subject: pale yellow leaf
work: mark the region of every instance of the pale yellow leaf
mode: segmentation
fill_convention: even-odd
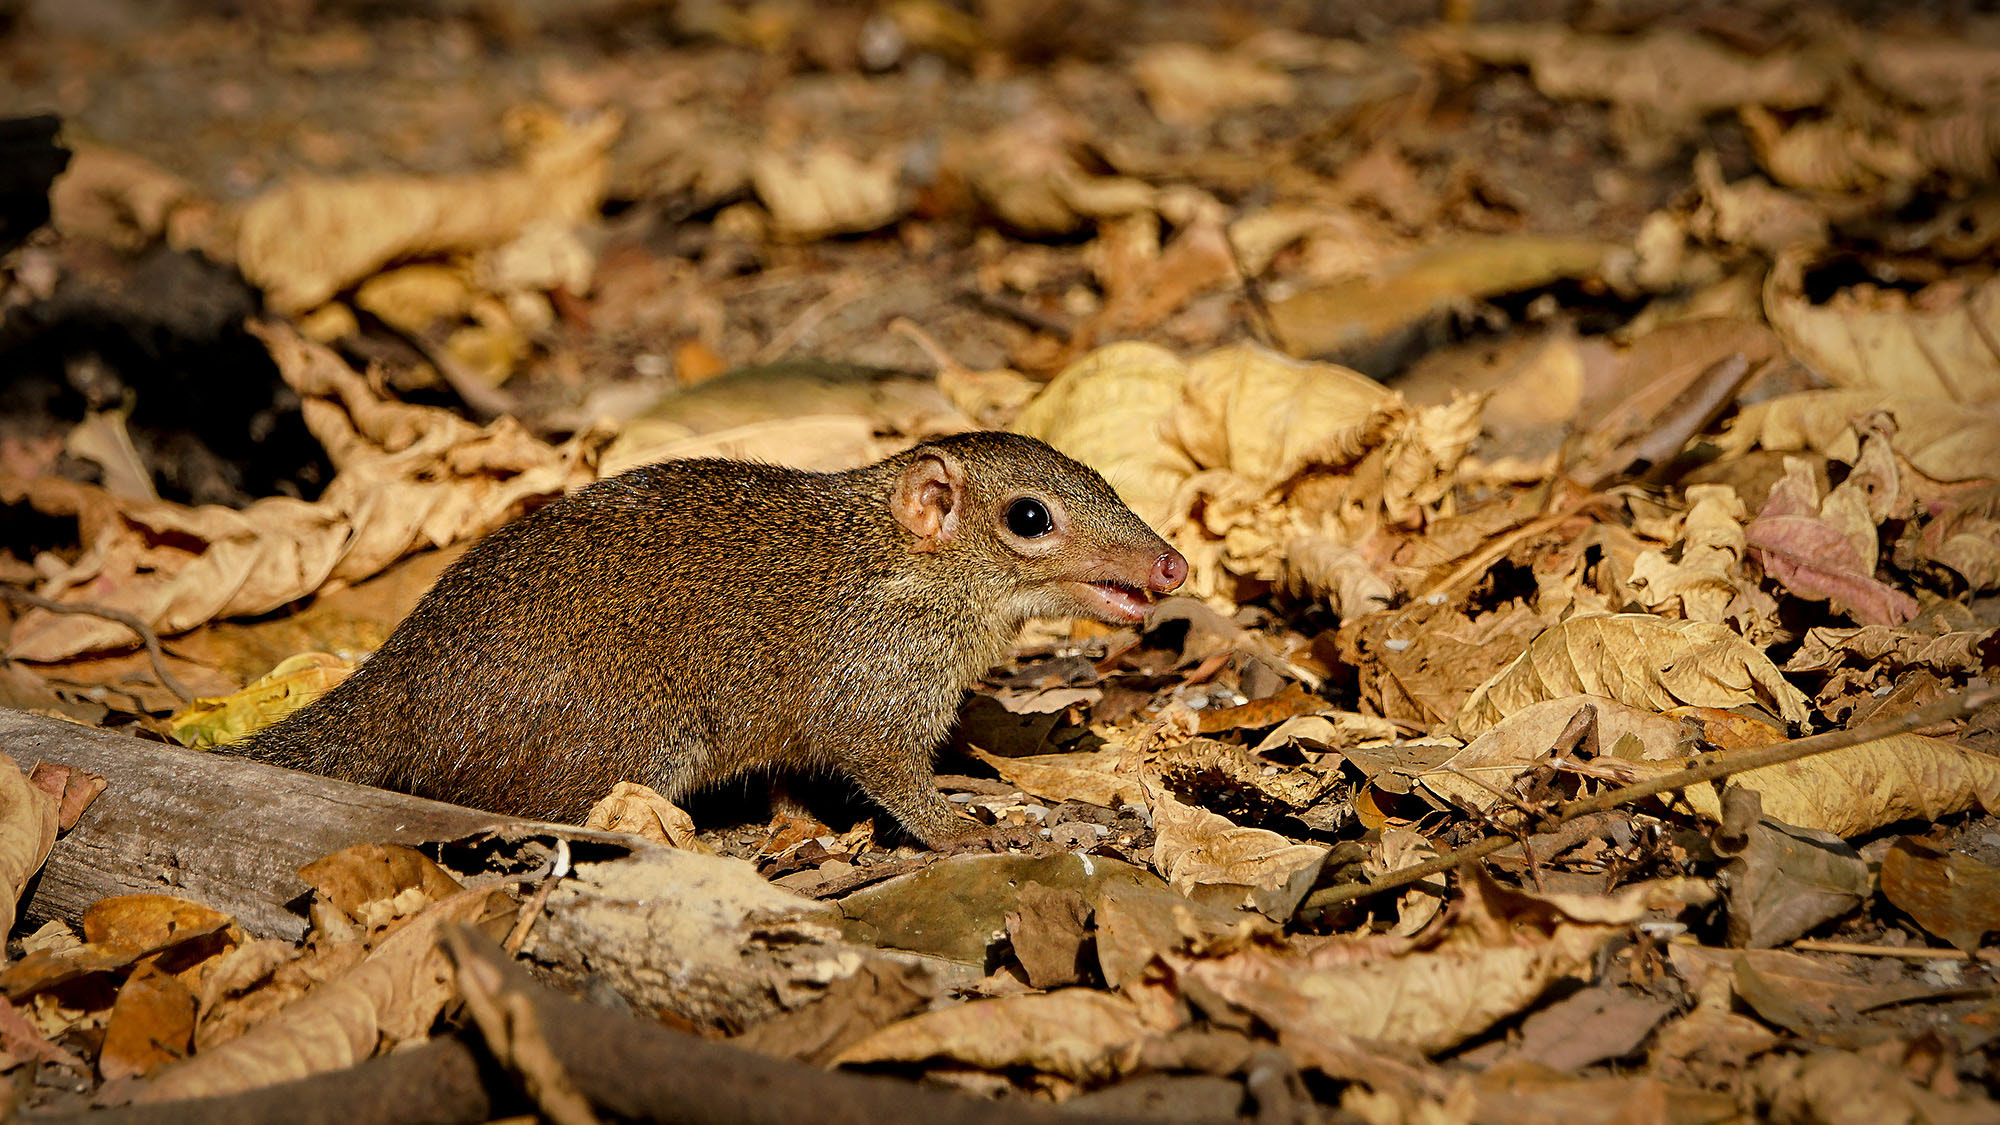
[[[1705,622],[1673,621],[1641,613],[1572,618],[1543,631],[1520,657],[1473,691],[1451,723],[1448,734],[1474,739],[1507,716],[1543,700],[1578,694],[1609,698],[1642,710],[1663,711],[1681,704],[1725,709],[1750,703],[1764,706],[1789,723],[1804,723],[1808,713],[1806,696],[1790,684],[1765,654],[1725,626]]]

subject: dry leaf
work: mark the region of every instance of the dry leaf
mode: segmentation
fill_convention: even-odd
[[[17,904],[27,883],[39,872],[56,839],[61,796],[34,784],[6,754],[0,752],[0,921],[6,922],[0,933],[12,932]]]
[[[1993,344],[2000,336],[2000,279],[1980,271],[1934,283],[1912,294],[1893,287],[1865,284],[1845,287],[1818,302],[1806,294],[1805,276],[1815,257],[1800,251],[1782,256],[1765,283],[1765,309],[1771,323],[1791,353],[1837,386],[1886,394],[1967,403],[2000,402],[2000,357]]]
[[[1884,896],[1931,933],[1943,938],[1969,957],[1975,956],[1986,934],[2000,929],[2000,869],[1958,852],[1944,852],[1919,840],[1906,837],[1891,848],[1881,864],[1881,885]]]
[[[1677,761],[1682,741],[1679,722],[1670,717],[1586,694],[1533,703],[1507,716],[1436,767],[1419,774],[1416,780],[1432,793],[1458,807],[1482,810],[1491,809],[1511,787],[1513,781],[1550,755],[1553,744],[1584,706],[1596,708],[1597,738],[1603,754],[1622,743],[1638,748],[1636,754],[1624,755],[1642,760]]]
[[[1405,333],[1472,300],[1539,288],[1564,280],[1598,277],[1616,246],[1587,240],[1512,235],[1454,241],[1417,251],[1397,262],[1379,264],[1365,276],[1311,287],[1272,303],[1270,313],[1278,339],[1293,355],[1356,357],[1356,361]]]
[[[2000,479],[2000,415],[1939,399],[1878,392],[1829,390],[1786,395],[1744,408],[1716,442],[1725,452],[1739,456],[1756,446],[1774,452],[1816,452],[1850,465],[1859,458],[1861,442],[1858,422],[1879,411],[1889,415],[1895,426],[1895,453],[1934,481],[1952,482],[1979,479]]]
[[[111,1011],[97,1065],[105,1080],[143,1076],[186,1057],[191,1045],[196,1013],[196,998],[178,978],[146,963],[134,971],[120,987]]]
[[[1693,485],[1686,492],[1690,506],[1671,550],[1646,551],[1636,558],[1627,582],[1638,592],[1641,605],[1657,613],[1677,612],[1683,619],[1721,624],[1749,581],[1741,568],[1746,548],[1743,525],[1748,515],[1734,489],[1723,485]]]
[[[1826,96],[1831,78],[1807,52],[1773,51],[1760,57],[1746,55],[1681,27],[1663,26],[1639,35],[1592,35],[1554,24],[1484,23],[1466,27],[1439,27],[1427,32],[1420,42],[1437,50],[1458,52],[1492,64],[1526,64],[1537,88],[1550,97],[1598,100],[1643,109],[1656,116],[1691,123],[1713,112],[1751,105],[1791,108],[1818,105]]]
[[[1788,824],[1827,831],[1847,839],[1905,820],[1933,821],[1973,809],[2000,810],[2000,760],[1965,750],[1939,739],[1910,735],[1899,735],[1735,775],[1732,782],[1760,793],[1765,814]],[[1719,802],[1710,786],[1695,786],[1683,791],[1687,802],[1705,817],[1720,818]]]
[[[351,846],[299,868],[299,878],[315,889],[321,901],[339,911],[370,936],[463,890],[462,884],[421,852],[403,845],[360,844]]]
[[[706,854],[714,854],[712,849],[697,837],[694,823],[687,813],[650,787],[629,781],[620,781],[587,812],[582,827],[604,831],[628,833],[665,845]]]
[[[1596,952],[1655,904],[1704,900],[1708,894],[1695,884],[1677,880],[1628,887],[1614,897],[1532,896],[1503,892],[1484,878],[1468,883],[1467,903],[1450,931],[1437,944],[1414,949],[1406,939],[1335,938],[1306,955],[1251,948],[1209,959],[1167,956],[1177,974],[1256,1016],[1286,1040],[1339,1041],[1352,1037],[1413,1046],[1427,1052],[1442,1051],[1467,1040],[1528,1005],[1559,979],[1588,973]]]
[[[354,969],[326,982],[242,1036],[157,1073],[140,1092],[138,1101],[148,1103],[212,1096],[262,1087],[352,1066],[383,1048],[423,1035],[454,993],[452,969],[438,939],[439,927],[478,919],[490,891],[477,887],[436,903],[392,933]]]
[[[396,260],[450,251],[496,247],[514,240],[532,222],[584,223],[593,220],[603,196],[609,166],[608,151],[623,124],[616,113],[606,113],[573,128],[562,124],[551,114],[529,121],[524,131],[535,133],[514,169],[454,178],[376,176],[345,180],[299,178],[268,191],[244,208],[239,231],[238,260],[244,276],[263,289],[267,305],[279,313],[298,313],[320,305],[345,288]]]
[[[163,634],[185,631],[220,616],[261,614],[295,601],[332,580],[352,582],[376,573],[408,552],[482,534],[506,521],[529,499],[551,496],[594,479],[594,457],[607,435],[592,429],[552,448],[506,417],[482,429],[445,410],[386,401],[333,353],[282,328],[258,329],[286,380],[301,394],[306,421],[340,472],[316,503],[271,497],[240,511],[214,506],[119,502],[100,489],[52,477],[25,479],[0,476],[0,504],[27,501],[44,514],[76,516],[85,550],[43,584],[44,596],[95,602],[131,612]],[[9,655],[21,660],[48,661],[137,643],[124,626],[88,615],[55,615],[36,610],[14,623]]]
[[[272,670],[239,691],[223,697],[196,700],[168,719],[173,737],[183,745],[197,749],[232,742],[276,722],[309,703],[346,678],[355,666],[329,653],[305,652],[288,657]]]
[[[894,147],[883,150],[866,164],[836,145],[823,144],[795,160],[768,150],[752,158],[751,178],[759,197],[770,210],[781,236],[805,241],[834,234],[871,231],[890,224],[903,213],[898,178],[904,155]]]
[[[1055,802],[1077,801],[1112,810],[1123,806],[1144,807],[1144,787],[1138,778],[1116,772],[1128,757],[1117,750],[1010,757],[994,756],[972,746],[967,750],[1011,784],[1036,797]]]
[[[1822,499],[1812,468],[1798,458],[1785,458],[1785,475],[1772,488],[1758,516],[1743,528],[1744,539],[1770,578],[1799,598],[1829,602],[1864,625],[1897,625],[1914,617],[1918,610],[1917,600],[1877,578],[1880,521],[1902,509],[1896,497],[1896,472],[1886,436],[1871,429],[1854,472]]]
[[[1543,632],[1517,660],[1476,689],[1451,724],[1450,733],[1463,738],[1477,737],[1506,717],[1542,700],[1576,694],[1609,698],[1643,710],[1664,711],[1678,704],[1724,709],[1745,704],[1765,706],[1789,724],[1805,723],[1808,711],[1805,695],[1786,681],[1767,656],[1725,626],[1702,622],[1674,621],[1642,614],[1572,618]],[[1790,823],[1803,823],[1769,810]]]
[[[1152,108],[1164,123],[1183,128],[1203,128],[1225,110],[1261,105],[1290,105],[1297,93],[1292,78],[1254,58],[1239,54],[1218,52],[1192,43],[1164,43],[1142,48],[1129,66]]]
[[[1182,802],[1164,789],[1150,783],[1146,786],[1156,834],[1153,865],[1180,893],[1208,901],[1226,901],[1255,909],[1273,919],[1289,918],[1317,876],[1328,850],[1321,846],[1296,843],[1268,830],[1242,827],[1217,814]]]
[[[1074,988],[1049,993],[980,1000],[921,1014],[891,1025],[842,1050],[834,1060],[836,1065],[877,1062],[919,1062],[936,1058],[950,1059],[991,1070],[1022,1066],[1079,1081],[1108,1078],[1116,1073],[1118,1052],[1158,1030],[1130,1000],[1097,990]]]

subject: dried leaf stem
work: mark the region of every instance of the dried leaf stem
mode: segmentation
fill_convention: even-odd
[[[1602,812],[1648,797],[1751,770],[1799,760],[1968,716],[2000,699],[2000,689],[1991,687],[1946,698],[1889,719],[1845,730],[1832,731],[1750,751],[1708,756],[1692,767],[1563,804],[1549,814],[1544,824],[1551,826],[1588,814]],[[1494,836],[1368,882],[1340,884],[1314,892],[1300,906],[1299,913],[1308,914],[1413,883],[1505,849],[1516,842],[1513,837]]]
[[[135,633],[144,646],[159,682],[186,703],[194,702],[195,696],[168,671],[165,665],[163,649],[158,635],[147,623],[127,611],[90,603],[68,603],[54,600],[0,583],[0,595],[26,605],[59,614],[81,614],[99,617],[123,625]]]

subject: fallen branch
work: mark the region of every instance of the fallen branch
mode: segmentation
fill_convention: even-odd
[[[1542,820],[1544,830],[1584,815],[1602,812],[1652,796],[1748,771],[1798,760],[1966,717],[2000,700],[2000,688],[1987,688],[1953,696],[1886,720],[1846,730],[1828,732],[1749,751],[1707,755],[1695,766],[1558,806]],[[1411,884],[1513,846],[1516,838],[1502,835],[1489,838],[1367,882],[1346,883],[1318,890],[1306,897],[1296,913],[1309,914]]]

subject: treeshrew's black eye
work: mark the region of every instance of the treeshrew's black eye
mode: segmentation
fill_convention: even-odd
[[[1031,497],[1024,497],[1012,502],[1005,514],[1005,520],[1008,530],[1016,536],[1029,539],[1041,537],[1053,529],[1053,518],[1044,503]]]

